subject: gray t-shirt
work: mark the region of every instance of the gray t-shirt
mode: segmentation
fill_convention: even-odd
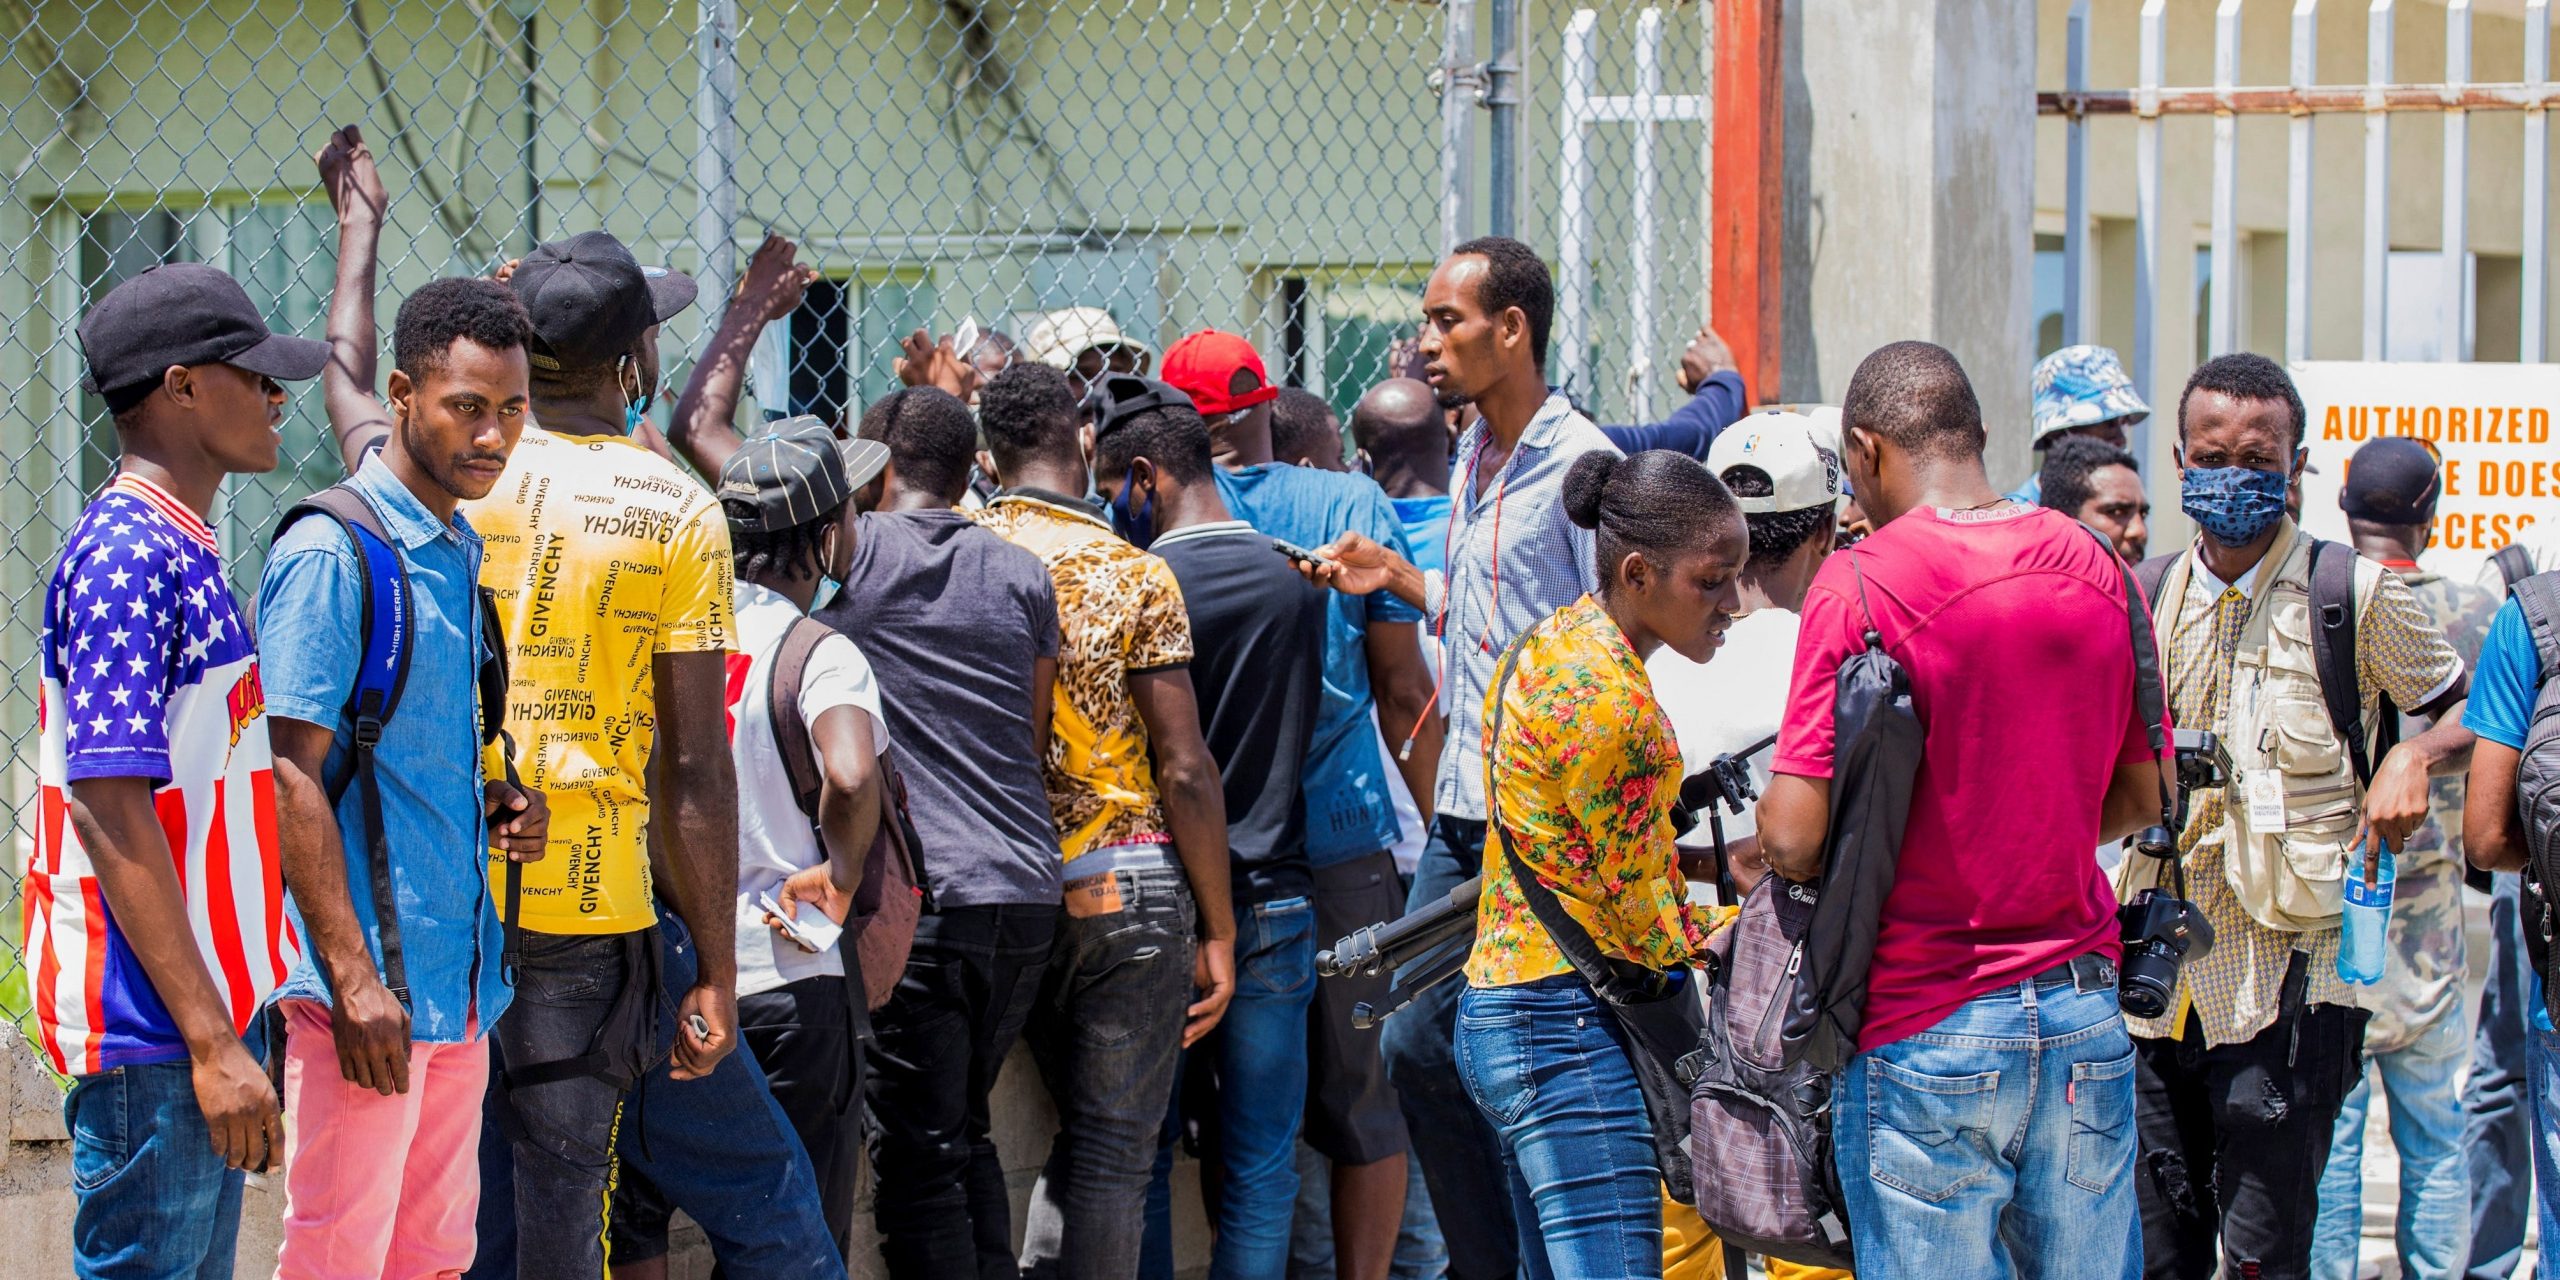
[[[1058,903],[1062,860],[1036,753],[1033,714],[1033,663],[1059,652],[1059,627],[1051,579],[1040,559],[950,510],[865,514],[858,519],[856,549],[839,595],[814,616],[852,638],[876,673],[932,889],[940,906]]]

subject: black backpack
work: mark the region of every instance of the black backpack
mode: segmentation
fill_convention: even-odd
[[[2555,912],[2551,890],[2560,884],[2560,572],[2532,575],[2512,583],[2510,592],[2530,629],[2541,673],[2541,682],[2529,722],[2516,784],[2516,802],[2527,854],[2521,909],[2528,955],[2543,983],[2545,1006],[2560,1020],[2560,972],[2555,972],[2555,936],[2560,936],[2560,912]]]

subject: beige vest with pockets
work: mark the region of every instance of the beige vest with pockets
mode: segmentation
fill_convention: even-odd
[[[2221,736],[2231,772],[2225,805],[2224,874],[2241,908],[2257,923],[2285,933],[2335,928],[2340,922],[2347,861],[2360,825],[2362,791],[2344,744],[2330,721],[2316,663],[2309,581],[2312,539],[2296,531],[2271,548],[2261,566],[2252,616],[2242,634],[2220,725],[2206,726]],[[2169,649],[2195,563],[2191,552],[2173,564],[2153,605],[2155,627]],[[2282,786],[2283,826],[2253,823],[2248,801],[2250,778],[2271,772]],[[2360,556],[2355,559],[2354,606],[2361,620],[2385,569]],[[2379,699],[2362,690],[2369,751]],[[2121,869],[2151,879],[2150,859],[2127,858]],[[2329,554],[2355,554],[2343,546]]]

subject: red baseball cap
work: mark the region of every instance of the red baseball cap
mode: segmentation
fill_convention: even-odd
[[[1203,416],[1224,415],[1276,399],[1279,389],[1269,384],[1265,365],[1250,342],[1238,335],[1210,329],[1185,336],[1165,351],[1159,373],[1162,380],[1188,395]],[[1241,394],[1232,390],[1238,370],[1250,372],[1255,386]]]

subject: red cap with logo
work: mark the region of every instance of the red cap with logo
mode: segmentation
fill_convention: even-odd
[[[1250,342],[1238,335],[1210,329],[1184,336],[1165,351],[1160,368],[1161,379],[1189,396],[1203,416],[1218,416],[1262,404],[1276,398],[1279,389],[1269,384],[1264,363]],[[1239,392],[1234,390],[1239,370],[1251,374],[1251,388]]]

